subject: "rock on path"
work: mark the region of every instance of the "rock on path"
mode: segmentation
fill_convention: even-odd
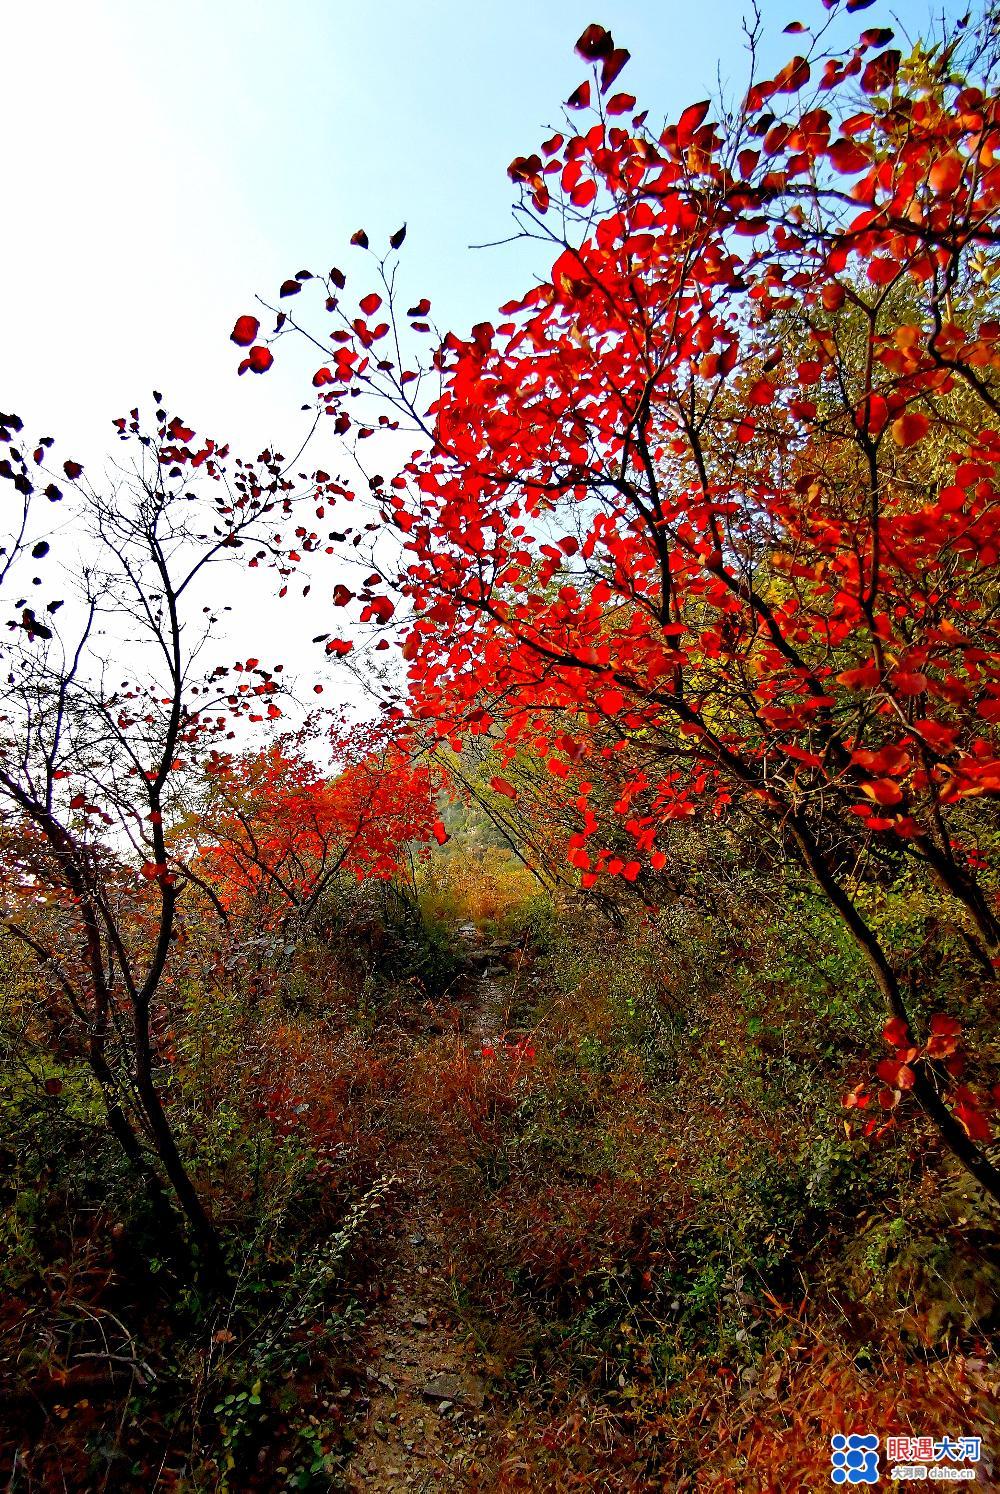
[[[393,1289],[372,1343],[372,1365],[368,1371],[370,1405],[352,1468],[352,1486],[358,1490],[455,1489],[474,1487],[492,1425],[486,1408],[487,1388],[476,1353],[463,1338],[457,1322],[446,1260],[446,1244],[440,1222],[426,1204],[419,1202],[405,1213]]]

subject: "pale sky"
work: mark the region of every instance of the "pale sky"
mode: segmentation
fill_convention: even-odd
[[[0,136],[4,141],[4,226],[0,246],[0,406],[21,413],[30,434],[55,434],[60,448],[93,463],[110,445],[111,419],[159,388],[190,424],[251,454],[273,442],[289,454],[297,445],[315,357],[284,342],[270,374],[236,378],[237,353],[227,337],[236,317],[298,268],[362,267],[347,240],[360,225],[379,243],[406,220],[403,292],[431,296],[439,325],[461,328],[490,315],[530,280],[530,262],[516,247],[470,252],[469,244],[501,237],[510,229],[509,160],[535,149],[586,69],[572,48],[584,25],[598,19],[633,56],[620,82],[658,119],[716,91],[717,72],[737,89],[745,76],[740,0],[479,0],[428,0],[419,6],[396,0],[143,0],[23,0],[4,6]],[[776,65],[794,53],[798,39],[781,35],[786,21],[826,17],[819,0],[761,0],[768,31],[765,59]],[[840,35],[854,38],[863,25],[901,23],[918,32],[932,9],[926,0],[877,1],[869,10],[839,19]],[[333,451],[315,450],[316,462],[338,467]],[[963,12],[961,0],[946,0],[948,14]]]

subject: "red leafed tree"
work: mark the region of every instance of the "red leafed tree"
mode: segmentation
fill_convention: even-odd
[[[272,531],[292,514],[295,495],[280,458],[267,451],[255,464],[229,460],[227,450],[159,409],[149,435],[140,429],[138,413],[116,423],[130,458],[94,484],[77,461],[54,466],[50,440],[25,444],[17,416],[0,415],[0,476],[9,486],[0,567],[5,626],[1,645],[4,686],[0,725],[0,924],[38,959],[48,1044],[57,1062],[88,1066],[103,1099],[111,1129],[166,1221],[168,1195],[180,1206],[209,1277],[221,1282],[227,1273],[220,1241],[179,1150],[164,1100],[162,1039],[172,951],[182,923],[189,874],[172,847],[171,824],[181,816],[202,752],[232,734],[234,718],[279,716],[280,665],[270,672],[251,659],[236,666],[199,664],[217,618],[219,562],[244,555],[288,572],[292,566]]]
[[[581,825],[569,852],[584,881],[661,862],[664,824],[707,809],[768,826],[809,873],[862,950],[912,1062],[903,1078],[952,1151],[998,1200],[1000,1175],[975,1141],[989,1134],[970,1089],[956,1101],[945,1066],[953,1056],[920,1043],[893,957],[859,906],[854,868],[912,864],[952,901],[985,981],[993,982],[1000,943],[993,874],[968,852],[975,801],[1000,793],[1000,418],[1000,323],[993,286],[1000,202],[1000,112],[992,53],[974,31],[904,58],[888,29],[872,26],[838,56],[802,27],[801,52],[772,78],[754,78],[740,107],[725,112],[697,102],[659,133],[613,85],[628,55],[597,25],[577,45],[596,72],[568,101],[566,127],[510,166],[523,233],[550,249],[548,274],[489,321],[431,343],[428,301],[397,307],[389,259],[376,261],[382,285],[351,312],[339,270],[326,285],[333,343],[313,381],[340,431],[366,437],[382,423],[419,433],[417,454],[389,484],[370,479],[384,519],[405,545],[397,586],[411,608],[402,651],[409,673],[409,709],[441,737],[490,734],[502,761],[523,746],[575,770]],[[614,752],[626,789],[617,803],[635,855],[611,857],[600,817],[589,810],[586,758]],[[614,732],[594,745],[597,722]]]
[[[292,923],[305,924],[337,877],[389,879],[398,873],[410,844],[445,838],[435,802],[444,784],[440,771],[412,758],[393,732],[361,729],[336,745],[340,768],[329,776],[320,772],[303,739],[287,739],[260,753],[238,756],[214,753],[207,759],[208,789],[194,829],[200,845],[192,871],[211,889],[224,918],[238,913],[257,927],[286,933]]]

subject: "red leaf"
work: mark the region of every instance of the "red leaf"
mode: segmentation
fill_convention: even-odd
[[[239,346],[250,346],[255,340],[259,331],[260,324],[258,319],[249,315],[243,315],[238,318],[231,334],[231,340]]]
[[[366,233],[363,229],[358,229],[351,237],[350,244],[367,249],[369,245],[368,237]]]
[[[170,435],[176,440],[182,443],[186,443],[192,440],[195,433],[193,429],[185,426],[178,417],[174,417],[167,428]]]
[[[366,317],[371,316],[382,304],[382,299],[378,294],[371,292],[364,297],[359,303],[360,309]]]
[[[611,52],[604,60],[602,64],[601,87],[602,93],[606,91],[617,78],[630,59],[630,52],[626,49],[619,48]]]
[[[493,776],[490,781],[491,786],[495,792],[503,795],[512,799],[517,798],[517,790],[507,779],[497,776]]]
[[[567,107],[575,109],[587,108],[590,104],[591,92],[589,81],[585,81],[576,88],[566,102]]]
[[[597,23],[591,23],[586,28],[578,40],[575,49],[579,55],[590,61],[606,57],[612,53],[614,45],[611,33]]]
[[[636,101],[635,96],[625,93],[619,93],[612,96],[606,103],[606,112],[610,115],[621,115],[635,108]]]
[[[926,1046],[927,1053],[930,1057],[939,1058],[948,1057],[955,1053],[959,1043],[961,1032],[961,1025],[957,1020],[942,1013],[938,1013],[932,1016],[930,1023],[930,1036]]]
[[[907,1064],[897,1059],[885,1059],[878,1063],[876,1069],[878,1076],[891,1086],[902,1090],[912,1088],[915,1078],[915,1071]]]
[[[899,1047],[905,1047],[909,1045],[909,1029],[907,1024],[901,1017],[893,1017],[885,1025],[883,1029],[883,1038],[890,1046]]]
[[[861,77],[861,86],[863,91],[871,95],[890,92],[901,61],[901,54],[895,50],[884,53],[868,63]]]
[[[856,174],[867,169],[870,164],[870,157],[863,148],[850,139],[842,138],[837,140],[829,147],[828,154],[835,170],[842,174]]]
[[[876,256],[870,260],[866,268],[866,276],[874,285],[889,285],[899,275],[901,267],[896,260],[888,256]]]
[[[83,466],[78,462],[68,458],[63,465],[63,469],[66,476],[69,480],[73,481],[79,478],[83,472]]]
[[[256,345],[251,350],[248,356],[240,366],[241,373],[246,367],[258,375],[265,372],[273,365],[273,356],[270,350],[262,345]]]
[[[988,1144],[992,1141],[992,1133],[989,1124],[976,1103],[973,1096],[966,1100],[961,1100],[954,1104],[954,1112],[957,1118],[971,1139],[977,1141]]]
[[[387,597],[381,596],[375,598],[366,605],[361,614],[361,623],[373,620],[381,624],[387,623],[393,615],[395,610],[395,604]]]
[[[810,76],[810,68],[806,58],[797,55],[785,65],[773,80],[774,90],[779,93],[791,93],[799,91],[808,83]]]
[[[289,279],[282,283],[279,292],[279,297],[286,297],[297,294],[301,291],[302,287],[300,282],[294,279]]]
[[[895,694],[903,696],[915,696],[923,693],[928,688],[928,680],[925,674],[918,671],[902,670],[895,670],[891,678],[891,687]]]
[[[868,689],[877,687],[881,679],[880,671],[877,665],[873,663],[862,667],[844,671],[836,676],[837,681],[849,689]]]
[[[509,179],[514,182],[537,182],[542,170],[542,162],[538,155],[534,154],[528,157],[522,156],[515,157],[510,164],[507,171]]]
[[[861,784],[862,791],[875,802],[884,806],[897,804],[902,800],[903,794],[899,786],[893,780],[884,778],[870,781]]]
[[[688,106],[682,113],[676,125],[678,142],[682,145],[688,145],[694,133],[703,123],[708,113],[710,106],[710,101],[706,100]]]

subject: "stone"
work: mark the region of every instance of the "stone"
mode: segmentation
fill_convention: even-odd
[[[428,1400],[443,1402],[448,1405],[457,1404],[469,1406],[476,1410],[481,1409],[485,1398],[485,1392],[481,1383],[446,1372],[440,1372],[430,1376],[421,1387],[421,1394]]]

